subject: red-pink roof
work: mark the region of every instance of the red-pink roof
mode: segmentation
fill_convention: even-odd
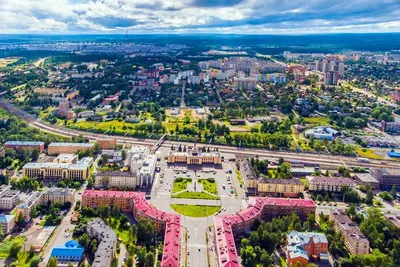
[[[152,206],[145,198],[145,193],[141,192],[115,191],[91,190],[85,190],[82,197],[98,197],[121,198],[132,199],[135,207],[143,213],[146,217],[158,220],[164,221],[166,224],[164,236],[164,243],[163,256],[161,266],[164,267],[180,267],[180,236],[181,230],[180,217],[179,215],[167,213]]]
[[[215,216],[214,219],[216,245],[216,252],[218,256],[219,266],[224,267],[236,267],[240,266],[239,261],[239,257],[236,249],[234,237],[231,225],[233,224],[221,216]]]
[[[83,194],[82,193],[82,197],[107,197],[111,198],[115,197],[122,198],[132,198],[135,196],[136,192],[124,191],[115,191],[97,190],[85,190]]]
[[[298,206],[305,207],[316,208],[316,206],[312,199],[300,199],[280,198],[276,198],[266,197],[262,197],[261,200],[264,204],[264,205],[268,205],[287,206]]]

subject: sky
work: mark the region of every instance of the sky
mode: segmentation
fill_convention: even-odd
[[[343,33],[400,32],[400,0],[265,0],[0,0],[0,33],[80,33],[87,34],[104,33],[123,34],[127,29],[129,33],[192,33],[275,34]]]

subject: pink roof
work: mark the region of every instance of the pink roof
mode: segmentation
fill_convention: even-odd
[[[215,232],[216,244],[216,252],[218,256],[219,266],[224,267],[236,267],[240,266],[239,261],[239,257],[236,249],[234,237],[231,225],[231,223],[223,217],[219,216],[215,216],[214,219]]]
[[[180,238],[181,230],[180,217],[179,215],[167,213],[152,206],[150,204],[145,198],[145,193],[141,192],[115,191],[91,190],[85,190],[82,197],[98,197],[121,198],[132,199],[135,207],[143,213],[146,217],[158,220],[164,221],[166,224],[164,236],[164,243],[163,256],[161,266],[164,267],[180,267]]]
[[[126,198],[132,198],[135,196],[136,192],[126,191],[115,191],[97,190],[85,190],[83,194],[82,193],[82,197],[106,197],[113,198],[111,197]]]
[[[305,207],[316,208],[316,206],[312,199],[300,199],[280,198],[275,198],[267,197],[263,197],[261,198],[260,198],[264,205],[268,205],[287,206],[298,206]]]
[[[164,267],[179,267],[180,242],[180,238],[181,232],[180,224],[175,222],[171,222],[166,225],[166,226],[164,238],[164,246],[161,266]]]

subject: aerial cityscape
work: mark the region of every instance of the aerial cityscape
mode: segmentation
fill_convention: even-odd
[[[0,136],[0,266],[27,267],[241,267],[326,267],[400,267],[400,26],[398,1],[339,1],[339,5],[326,1],[220,1],[173,1],[169,2],[119,1],[0,1]]]

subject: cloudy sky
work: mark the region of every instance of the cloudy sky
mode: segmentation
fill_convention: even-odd
[[[124,33],[127,28],[130,33],[246,33],[285,34],[308,33],[355,32],[400,32],[400,0],[246,0],[0,0],[0,33]]]

